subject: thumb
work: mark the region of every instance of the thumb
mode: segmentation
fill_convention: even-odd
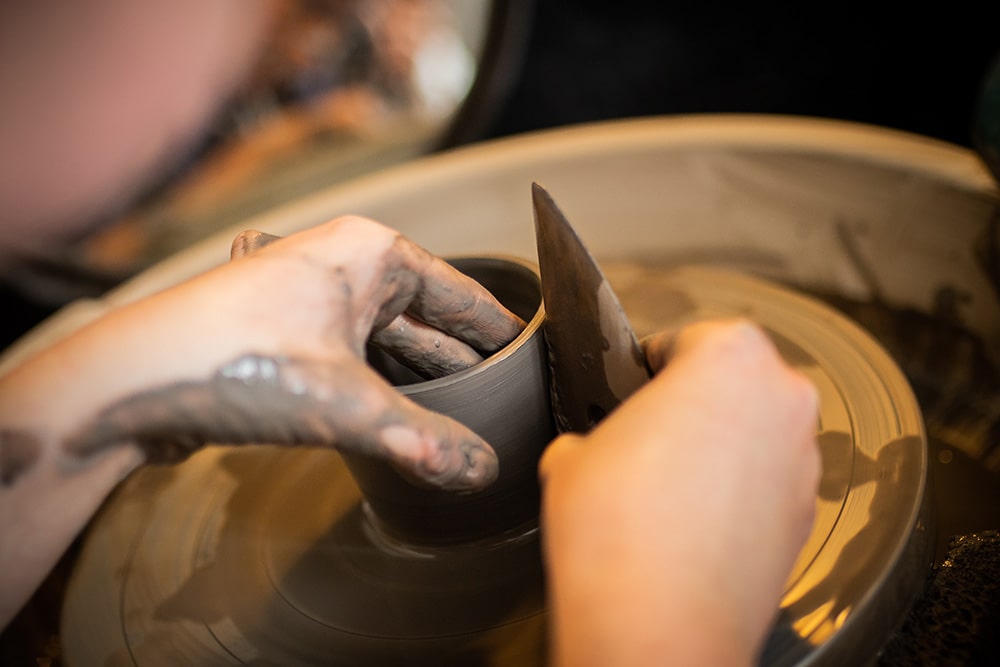
[[[564,433],[551,442],[546,448],[539,463],[539,478],[543,487],[553,471],[560,467],[562,462],[573,455],[584,442],[584,437],[574,433]]]
[[[425,410],[402,395],[362,361],[348,354],[335,361],[244,355],[229,363],[207,380],[182,382],[141,393],[110,406],[69,441],[68,452],[80,458],[112,442],[133,441],[141,447],[150,461],[164,460],[163,454],[178,451],[182,455],[205,443],[229,444],[262,443],[284,445],[323,445],[382,458],[407,475],[439,488],[450,490],[479,490],[491,484],[498,476],[498,460],[492,448],[468,428],[445,416]]]
[[[678,331],[674,329],[667,329],[644,337],[639,343],[651,370],[656,373],[664,369],[676,353]]]
[[[353,440],[356,447],[349,444],[351,440],[345,439],[338,448],[372,451],[392,464],[405,476],[445,490],[468,491],[480,490],[495,482],[499,472],[498,459],[493,449],[480,437],[464,425],[448,417],[417,405],[391,388],[380,379],[379,386],[384,385],[387,408],[382,425],[370,433],[372,441],[366,444],[363,437]]]
[[[362,360],[347,354],[334,362],[283,360],[277,373],[269,370],[277,394],[265,403],[278,406],[273,415],[262,412],[254,421],[258,428],[270,430],[270,423],[293,422],[295,434],[290,444],[326,444],[341,450],[360,453],[384,459],[408,476],[439,488],[450,490],[479,490],[496,480],[499,465],[495,452],[483,439],[463,425],[447,417],[421,407],[397,391],[380,375]],[[274,431],[288,433],[280,427]]]

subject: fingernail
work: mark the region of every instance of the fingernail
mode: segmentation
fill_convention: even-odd
[[[455,479],[455,490],[472,492],[484,489],[493,483],[497,478],[499,471],[499,462],[493,450],[484,444],[475,443],[467,446],[464,450],[464,468],[459,477]]]

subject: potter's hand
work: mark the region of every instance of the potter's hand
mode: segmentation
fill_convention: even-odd
[[[366,219],[346,217],[284,239],[247,231],[234,241],[232,263],[182,287],[177,297],[179,323],[188,318],[204,331],[197,345],[208,348],[198,372],[122,399],[105,408],[68,446],[80,457],[117,440],[135,438],[152,459],[207,442],[232,443],[325,444],[384,457],[415,478],[446,489],[475,489],[489,484],[496,477],[497,461],[490,447],[466,427],[407,401],[364,362],[368,338],[429,378],[442,376],[470,366],[512,340],[525,325],[477,283],[392,230]],[[157,348],[155,353],[171,357],[188,354],[191,350]]]
[[[182,454],[205,442],[327,445],[384,456],[411,477],[447,489],[478,489],[490,483],[497,474],[496,456],[487,444],[461,424],[415,406],[365,364],[364,351],[369,336],[430,376],[445,374],[472,364],[513,339],[524,324],[500,306],[483,288],[390,229],[361,218],[343,218],[279,240],[256,234],[243,234],[234,245],[235,260],[177,286],[115,310],[0,376],[0,571],[18,575],[0,578],[0,627],[8,620],[114,485],[142,462]]]
[[[805,377],[785,365],[766,336],[752,324],[740,321],[695,324],[672,336],[662,335],[643,342],[656,376],[586,436],[563,435],[549,447],[540,465],[544,488],[543,525],[555,620],[554,646],[560,664],[752,664],[775,615],[785,579],[811,528],[819,471],[819,457],[815,439],[818,395]]]
[[[283,239],[245,232],[234,242],[231,262],[166,291],[116,311],[45,354],[7,386],[29,387],[29,382],[58,378],[66,405],[38,416],[22,392],[10,391],[10,406],[23,402],[21,409],[0,410],[0,427],[57,442],[67,465],[84,464],[111,448],[136,445],[147,460],[171,459],[207,442],[329,445],[384,457],[412,477],[446,489],[479,489],[497,476],[496,456],[488,445],[462,425],[416,406],[397,392],[365,363],[365,345],[370,338],[427,376],[444,375],[469,366],[513,339],[524,326],[481,286],[389,228],[359,217],[345,217]],[[67,369],[78,373],[80,386],[65,382]]]

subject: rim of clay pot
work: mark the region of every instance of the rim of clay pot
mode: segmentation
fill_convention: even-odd
[[[466,381],[471,377],[483,373],[516,353],[540,328],[545,318],[545,309],[540,290],[540,276],[537,264],[516,256],[503,254],[487,254],[483,255],[466,255],[447,258],[449,262],[495,261],[513,264],[533,275],[539,282],[539,303],[533,315],[519,335],[501,349],[487,357],[481,362],[471,367],[440,378],[394,386],[398,391],[408,396],[418,393],[439,389],[455,383]]]
[[[370,510],[371,525],[393,541],[411,546],[505,540],[537,522],[540,491],[536,466],[544,448],[556,434],[549,401],[550,387],[542,327],[545,316],[539,272],[533,263],[516,257],[494,254],[447,258],[456,269],[479,282],[503,304],[526,322],[525,327],[509,344],[470,368],[437,379],[422,380],[382,350],[369,350],[368,361],[399,393],[425,409],[445,415],[469,428],[491,445],[497,456],[500,472],[492,484],[474,493],[457,494],[417,483],[379,457],[341,453]]]

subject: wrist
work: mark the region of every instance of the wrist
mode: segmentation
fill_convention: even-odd
[[[691,665],[749,665],[754,663],[760,642],[750,611],[733,606],[741,597],[727,592],[734,582],[727,570],[720,575],[720,568],[734,568],[734,558],[720,560],[702,550],[698,537],[685,530],[685,520],[672,520],[669,514],[637,516],[625,510],[644,505],[623,503],[619,512],[613,498],[590,504],[575,495],[571,501],[547,495],[543,520],[546,565],[553,621],[552,638],[555,664],[579,666],[617,664],[644,665],[678,664]]]

